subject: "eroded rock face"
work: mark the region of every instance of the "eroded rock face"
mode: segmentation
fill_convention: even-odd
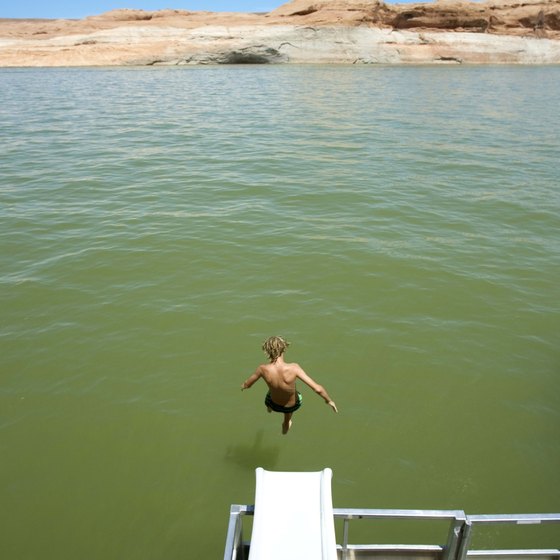
[[[489,1],[468,3],[445,0],[436,3],[389,5],[379,1],[347,0],[293,0],[268,14],[214,13],[210,12],[118,10],[80,20],[0,20],[0,66],[59,66],[208,64],[342,63],[560,63],[560,0]]]
[[[557,0],[521,0],[517,2],[509,0],[489,0],[485,2],[465,2],[449,0],[442,0],[432,3],[402,4],[385,4],[377,0],[372,2],[364,2],[360,0],[293,0],[270,13],[270,16],[297,19],[309,23],[322,24],[329,21],[343,23],[367,23],[399,29],[434,29],[456,31],[471,31],[523,35],[527,35],[539,28],[552,33],[552,39],[559,30],[560,4]]]
[[[289,62],[288,57],[275,48],[264,45],[254,45],[231,50],[227,50],[214,52],[202,52],[176,61],[176,65],[190,64],[273,64]]]

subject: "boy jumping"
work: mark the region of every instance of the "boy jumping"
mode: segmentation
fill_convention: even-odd
[[[281,336],[272,336],[265,341],[261,347],[268,356],[271,363],[258,366],[256,370],[241,386],[242,391],[251,387],[261,376],[266,383],[269,390],[264,401],[269,413],[272,411],[284,413],[284,420],[282,426],[282,434],[287,434],[292,425],[291,417],[293,413],[302,406],[302,396],[296,389],[296,379],[300,379],[324,399],[334,412],[338,412],[336,405],[331,399],[324,387],[318,384],[296,363],[288,363],[284,361],[283,355],[289,344]]]

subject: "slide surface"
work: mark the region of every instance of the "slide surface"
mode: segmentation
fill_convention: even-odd
[[[256,473],[256,489],[254,517],[249,560],[337,560],[331,489],[332,470],[328,468],[318,472],[275,472],[257,468]]]

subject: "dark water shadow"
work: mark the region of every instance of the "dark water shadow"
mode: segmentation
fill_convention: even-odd
[[[245,469],[252,470],[259,466],[269,470],[274,468],[278,461],[280,453],[280,446],[272,445],[267,445],[263,443],[264,430],[259,430],[256,434],[252,444],[242,443],[230,446],[226,449],[225,460]]]

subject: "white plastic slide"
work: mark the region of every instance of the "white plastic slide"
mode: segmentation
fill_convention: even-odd
[[[254,518],[250,549],[249,560],[337,560],[331,489],[332,470],[328,468],[318,472],[275,472],[256,468],[256,489]]]

